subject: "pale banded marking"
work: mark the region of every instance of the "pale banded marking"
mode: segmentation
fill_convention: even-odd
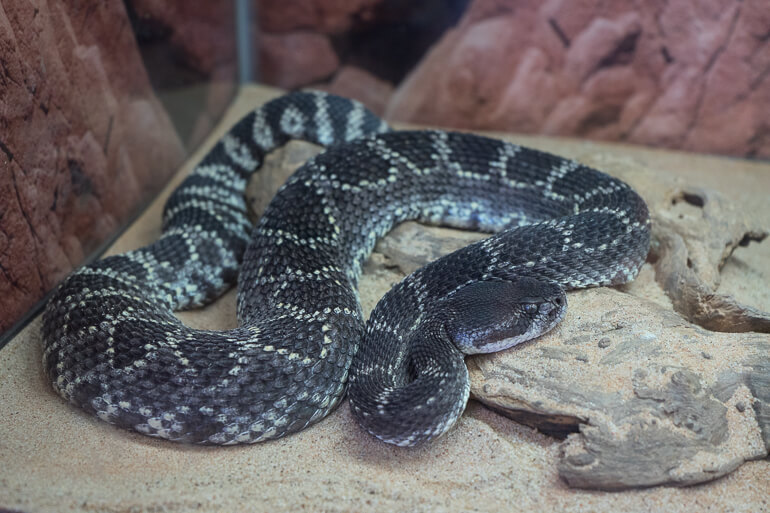
[[[237,235],[250,228],[251,224],[244,210],[223,209],[219,202],[208,200],[204,200],[199,197],[191,197],[181,202],[165,212],[164,221],[167,225],[171,225],[170,229],[181,228],[187,228],[191,226],[187,222],[181,223],[180,221],[180,226],[174,226],[176,217],[186,210],[195,209],[203,211],[209,214],[221,224],[227,231],[233,235]]]
[[[315,104],[314,120],[317,131],[316,138],[319,143],[325,146],[332,144],[334,141],[334,136],[331,119],[328,110],[328,104],[323,93],[317,92],[314,95],[314,106]]]
[[[257,109],[252,128],[252,137],[255,143],[265,152],[270,151],[277,146],[274,136],[273,127],[268,124],[266,120],[266,109]]]
[[[261,162],[254,158],[247,146],[240,141],[235,136],[228,134],[222,138],[221,142],[228,157],[234,162],[246,170],[253,171]]]
[[[362,105],[358,102],[353,102],[353,106],[347,115],[347,121],[345,129],[345,141],[351,141],[360,137],[361,137],[365,111]]]
[[[484,181],[491,181],[491,175],[479,173],[463,170],[462,166],[451,158],[453,151],[448,143],[449,135],[445,132],[431,131],[431,138],[436,154],[431,154],[431,158],[437,161],[437,165],[443,165],[458,177]]]
[[[298,245],[305,246],[314,247],[318,245],[323,245],[331,247],[336,247],[338,244],[338,233],[335,232],[331,238],[323,237],[302,238],[290,232],[280,229],[274,229],[269,228],[261,230],[260,235],[270,238],[278,239],[275,243],[280,244],[279,240],[286,239]]]
[[[305,116],[297,107],[290,105],[282,112],[280,119],[280,129],[286,134],[295,137],[299,137],[303,134],[307,121]]]
[[[509,143],[502,143],[498,149],[498,157],[496,160],[492,160],[489,165],[491,169],[497,169],[500,176],[503,177],[508,185],[513,187],[526,186],[530,184],[524,184],[507,178],[507,170],[508,162],[515,157],[520,152],[521,147],[517,145]]]
[[[221,164],[212,164],[208,165],[200,165],[195,168],[191,175],[196,175],[210,179],[220,183],[230,189],[235,190],[242,190],[247,186],[247,181],[229,165]]]
[[[179,190],[176,194],[177,197],[193,196],[206,197],[216,200],[216,202],[236,207],[240,210],[246,212],[246,202],[244,196],[240,195],[235,195],[229,190],[211,186],[197,186],[189,185],[184,188]],[[199,197],[194,199],[199,201]]]

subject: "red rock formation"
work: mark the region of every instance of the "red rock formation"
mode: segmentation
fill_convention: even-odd
[[[349,29],[353,23],[354,18],[369,15],[369,10],[382,0],[255,0],[257,18],[260,28],[267,32],[276,33],[305,30],[330,34],[342,32]]]
[[[275,34],[263,33],[259,38],[259,49],[260,79],[270,84],[289,89],[295,88],[325,79],[332,75],[339,66],[339,60],[332,47],[329,38],[323,34],[312,32],[291,32],[282,34]]]
[[[371,15],[370,9],[382,0],[285,0],[278,2],[270,0],[256,0],[256,14],[259,26],[257,42],[259,50],[259,80],[268,84],[289,89],[297,88],[330,79],[340,66],[340,61],[332,46],[330,36],[349,30],[355,18],[365,18]]]
[[[749,156],[770,157],[770,19],[766,0],[684,0],[673,2],[630,3],[622,0],[583,0],[579,2],[560,0],[475,0],[457,27],[448,32],[398,88],[385,113],[394,120],[447,125],[453,127],[535,132],[634,142],[704,152]]]
[[[388,101],[393,92],[393,86],[388,82],[381,80],[364,70],[351,66],[343,66],[337,72],[331,81],[327,84],[315,85],[314,88],[324,90],[346,97],[355,99],[365,104],[376,114],[383,115]]]
[[[236,80],[235,16],[233,2],[212,2],[208,0],[125,0],[134,18],[134,23],[139,26],[139,42],[145,57],[145,63],[156,87],[160,89],[179,89],[192,86],[203,89],[204,102],[188,102],[180,113],[171,110],[170,114],[186,120],[192,118],[195,123],[185,141],[188,148],[194,148],[209,132],[235,94]],[[145,35],[140,34],[145,30],[152,33]],[[159,55],[149,57],[154,52]]]
[[[169,39],[175,51],[177,59],[196,71],[207,76],[216,73],[218,67],[225,65],[231,68],[234,64],[235,44],[233,35],[234,27],[234,10],[232,2],[219,2],[213,3],[207,0],[128,0],[140,22],[149,21],[167,33],[164,38]]]
[[[172,125],[151,88],[122,2],[81,3],[21,1],[0,3],[0,334],[7,329],[48,292],[56,283],[110,237],[156,192],[185,157],[183,147]]]

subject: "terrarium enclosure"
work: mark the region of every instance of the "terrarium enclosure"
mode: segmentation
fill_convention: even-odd
[[[236,511],[241,509],[352,511],[508,511],[512,508],[569,511],[691,511],[693,507],[749,512],[770,510],[770,242],[770,5],[767,0],[568,1],[564,0],[130,0],[84,1],[0,0],[0,462],[0,511]],[[386,446],[358,428],[346,401],[319,424],[280,440],[238,448],[218,449],[176,445],[114,428],[61,401],[41,369],[41,306],[70,272],[99,258],[150,244],[160,235],[163,206],[171,191],[240,117],[288,90],[317,89],[358,100],[397,128],[423,127],[479,132],[574,159],[626,181],[647,202],[652,220],[650,251],[637,279],[629,284],[570,292],[568,316],[552,332],[515,350],[468,358],[472,399],[458,425],[438,440],[413,451]],[[406,222],[380,241],[364,267],[359,289],[365,316],[391,286],[432,260],[482,238],[482,234]],[[282,183],[320,148],[304,143],[293,143],[269,156],[247,190],[248,204],[258,218]],[[177,314],[184,323],[202,329],[228,329],[237,325],[234,289],[210,307]]]

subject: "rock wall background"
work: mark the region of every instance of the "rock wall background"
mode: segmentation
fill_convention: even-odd
[[[178,2],[128,1],[133,21],[122,2],[48,2],[32,0],[0,1],[0,335],[35,305],[63,277],[90,256],[148,202],[183,161],[189,144],[194,144],[220,114],[233,91],[232,56],[228,78],[226,54],[221,62],[204,60],[205,50],[197,61],[178,60],[181,55],[191,54],[192,42],[206,35],[204,28],[224,18],[172,7]],[[166,77],[178,76],[174,87],[216,78],[220,86],[203,88],[199,108],[193,103],[186,106],[186,120],[174,119],[154,90],[153,70],[166,67]],[[167,53],[149,64],[136,41],[164,48]],[[161,30],[151,38],[133,33],[137,20]],[[163,24],[164,16],[172,16],[192,34]],[[174,123],[194,126],[183,140]],[[187,74],[174,73],[174,66],[188,70]],[[207,55],[226,53],[216,48]],[[185,23],[185,16],[200,24]]]
[[[264,81],[284,87],[316,86],[359,98],[392,120],[471,129],[489,129],[613,140],[693,151],[770,159],[770,10],[766,0],[656,0],[641,3],[618,0],[492,0],[409,2],[309,0],[258,1]],[[372,35],[367,47],[365,33]],[[414,65],[403,71],[403,63]]]
[[[254,0],[256,37],[261,81],[286,88],[317,87],[360,99],[392,120],[465,128],[553,134],[622,141],[728,155],[770,158],[770,13],[765,0],[656,0],[635,4],[617,0],[426,0],[418,3],[405,0]],[[95,3],[45,2],[41,0],[0,0],[0,333],[4,332],[75,266],[83,262],[148,200],[210,129],[234,94],[235,56],[232,2],[137,0]]]

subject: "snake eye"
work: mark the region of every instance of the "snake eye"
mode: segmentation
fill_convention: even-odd
[[[523,309],[526,314],[530,315],[534,315],[538,310],[538,308],[537,304],[533,303],[527,303],[523,304]]]

